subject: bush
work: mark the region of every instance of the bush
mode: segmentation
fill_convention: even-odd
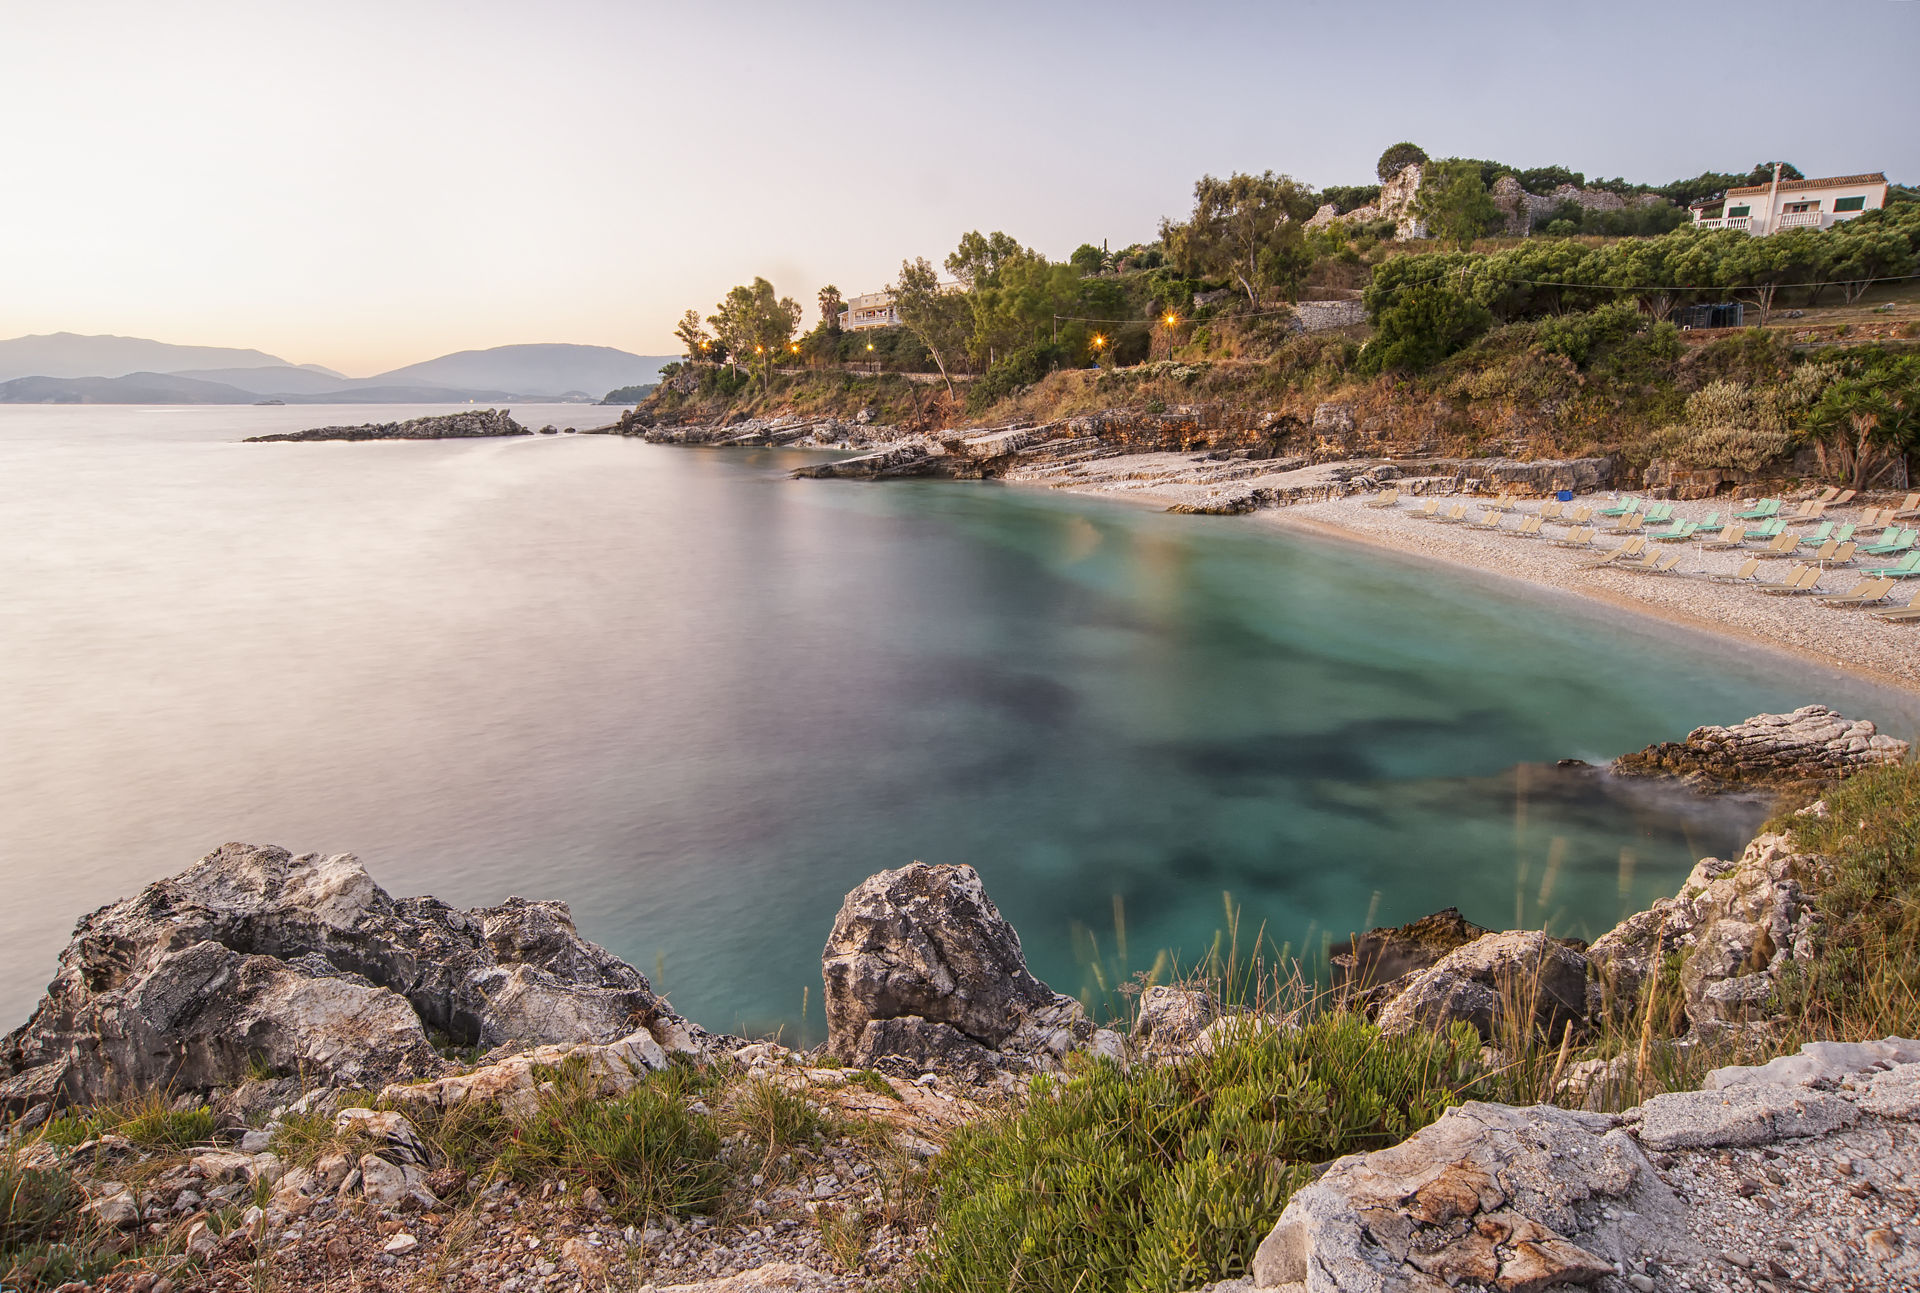
[[[1486,307],[1443,282],[1433,281],[1400,288],[1376,316],[1376,333],[1360,354],[1360,366],[1365,372],[1376,373],[1390,370],[1421,371],[1470,344],[1492,325],[1492,316]]]
[[[1785,429],[1712,423],[1705,426],[1680,426],[1668,428],[1659,438],[1659,453],[1681,466],[1695,468],[1729,468],[1755,473],[1788,450],[1792,437]]]
[[[1639,331],[1645,322],[1633,304],[1617,303],[1591,311],[1549,318],[1535,325],[1535,346],[1543,351],[1562,355],[1577,365],[1584,365],[1595,347],[1621,341]]]
[[[1801,1035],[1861,1040],[1890,1035],[1913,1036],[1920,1027],[1920,766],[1910,763],[1860,773],[1823,792],[1827,816],[1788,817],[1773,826],[1792,829],[1800,848],[1820,856],[1819,874],[1803,878],[1817,894],[1823,925],[1821,954],[1808,962],[1789,961],[1790,972],[1782,976],[1775,1005],[1796,1021]]]
[[[1064,348],[1048,343],[1037,343],[1017,350],[996,361],[979,381],[974,382],[968,403],[975,409],[984,408],[1012,394],[1020,388],[1039,381],[1065,360]]]
[[[1036,1079],[1034,1097],[1022,1113],[961,1131],[942,1156],[938,1227],[920,1285],[923,1292],[980,1289],[1096,1293],[1168,1293],[1247,1272],[1253,1249],[1315,1161],[1395,1143],[1440,1115],[1478,1075],[1479,1038],[1470,1026],[1387,1039],[1358,1015],[1325,1015],[1290,1035],[1268,1030],[1228,1039],[1215,1053],[1180,1065],[1122,1071],[1094,1060],[1066,1081]]]
[[[85,1197],[68,1172],[60,1168],[26,1168],[10,1155],[0,1159],[0,1288],[23,1291],[55,1288],[68,1282],[93,1280],[111,1269],[117,1259],[111,1252],[93,1246],[97,1234],[80,1220]]]

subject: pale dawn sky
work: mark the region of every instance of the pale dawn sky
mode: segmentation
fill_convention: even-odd
[[[1276,169],[1315,185],[1368,182],[1381,149],[1405,137],[1429,150],[1655,182],[1782,157],[1814,175],[1883,170],[1895,181],[1920,181],[1912,69],[1920,63],[1920,4],[1897,0],[1569,6],[1504,3],[1024,4],[658,4],[604,0],[239,3],[1,0],[0,337],[64,330],[261,349],[361,376],[462,348],[560,340],[670,354],[674,320],[757,272],[809,307],[823,282],[851,293],[883,286],[907,255],[939,260],[968,228],[1003,229],[1059,258],[1083,241],[1149,239],[1161,214],[1180,214],[1200,173]]]

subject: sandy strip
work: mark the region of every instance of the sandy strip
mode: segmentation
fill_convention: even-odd
[[[1890,624],[1858,608],[1827,608],[1808,596],[1784,597],[1686,576],[1731,572],[1759,551],[1702,552],[1696,543],[1646,545],[1661,555],[1683,554],[1677,574],[1661,576],[1578,568],[1592,554],[1552,547],[1546,540],[1514,537],[1522,512],[1509,513],[1502,531],[1474,530],[1466,524],[1414,520],[1412,504],[1377,510],[1366,507],[1362,498],[1352,497],[1254,513],[1259,522],[1382,547],[1404,556],[1435,561],[1560,590],[1685,625],[1757,643],[1910,690],[1920,691],[1920,624]],[[1822,590],[1842,594],[1862,578],[1857,566],[1832,568],[1821,581]],[[1725,499],[1675,505],[1676,515],[1695,520],[1714,510],[1730,514]],[[1794,562],[1790,557],[1767,557],[1758,567],[1761,578],[1780,579]],[[1920,579],[1911,579],[1889,599],[1897,606],[1920,594]],[[1595,541],[1600,548],[1617,547],[1623,539],[1604,533]],[[1606,498],[1588,498],[1570,504],[1612,505]],[[1523,512],[1539,511],[1539,503],[1528,503]],[[1807,535],[1813,526],[1788,528]],[[1549,525],[1546,532],[1557,537],[1562,531]],[[1851,509],[1839,522],[1858,518]]]

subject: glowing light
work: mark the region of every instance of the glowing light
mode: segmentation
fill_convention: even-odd
[[[1170,313],[1165,316],[1164,322],[1167,327],[1171,328],[1175,326],[1178,322],[1177,318],[1174,314]]]
[[[1106,340],[1103,335],[1095,334],[1091,342],[1092,346],[1096,349],[1103,348],[1106,344]]]

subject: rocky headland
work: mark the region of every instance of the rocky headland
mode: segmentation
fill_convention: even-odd
[[[516,422],[506,409],[487,409],[423,417],[400,422],[323,427],[297,432],[249,437],[243,443],[451,439],[531,435],[532,431]]]
[[[955,1134],[1028,1105],[1038,1077],[1106,1065],[1141,1074],[1298,1031],[1311,1004],[1281,1012],[1224,999],[1205,982],[1146,985],[1129,1017],[1107,1028],[1030,973],[1020,942],[971,867],[915,864],[874,875],[847,894],[821,954],[829,1039],[816,1051],[710,1033],[675,1013],[641,973],[579,936],[564,904],[516,899],[474,910],[386,894],[355,859],[236,844],[81,920],[43,1003],[0,1050],[8,1171],[66,1173],[97,1251],[125,1256],[66,1289],[317,1288],[832,1290],[902,1288],[930,1239],[942,1151]],[[1483,930],[1452,910],[1336,948],[1331,1001],[1375,1019],[1382,1039],[1471,1028],[1489,1075],[1519,1062],[1500,1049],[1530,1035],[1560,1049],[1531,1106],[1468,1101],[1390,1147],[1321,1164],[1264,1229],[1244,1276],[1216,1290],[1387,1291],[1907,1289],[1920,1275],[1920,1042],[1815,1043],[1771,1062],[1704,1070],[1696,1090],[1649,1091],[1650,1062],[1777,1053],[1776,986],[1824,953],[1829,860],[1802,847],[1793,827],[1759,835],[1737,859],[1702,859],[1679,891],[1586,945],[1528,930]],[[609,1103],[643,1099],[655,1119],[685,1119],[704,1163],[733,1174],[734,1204],[658,1208],[566,1172],[472,1168],[475,1139],[530,1144]],[[1865,723],[1812,707],[1692,734],[1719,791],[1734,783],[1816,785],[1905,760],[1909,750]],[[1573,1042],[1640,1030],[1663,992],[1681,1029],[1623,1053],[1568,1062]],[[1672,752],[1625,757],[1621,774],[1696,778]],[[151,1123],[202,1117],[192,1144],[156,1141]],[[120,1106],[148,1111],[119,1124],[87,1111]]]

